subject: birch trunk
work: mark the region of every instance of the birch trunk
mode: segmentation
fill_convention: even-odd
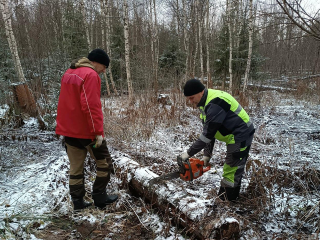
[[[231,17],[232,7],[232,0],[227,0],[227,16],[229,35],[229,78],[230,76],[229,83],[229,91],[232,95],[233,91],[233,73],[232,69],[233,51],[233,30],[231,21],[232,21]]]
[[[185,76],[185,81],[188,80],[189,74],[189,35],[187,29],[188,24],[187,23],[187,15],[185,3],[185,0],[182,0],[183,10],[183,16],[184,20],[183,26],[184,44],[184,48],[186,56],[186,60],[185,65],[186,65]]]
[[[128,7],[127,0],[125,0],[123,1],[124,19],[124,29],[125,47],[125,61],[126,65],[127,81],[128,87],[129,99],[132,100],[133,96],[133,90],[131,77],[130,62],[130,53],[129,34],[129,24]]]
[[[83,19],[83,20],[86,36],[88,47],[89,52],[91,49],[91,44],[89,32],[89,29],[86,17],[85,5],[83,0],[81,0],[80,3],[80,9]]]
[[[237,14],[236,19],[238,19],[235,24],[238,30],[237,35],[236,34],[237,40],[236,45],[238,56],[239,56],[240,41],[240,37],[242,30],[244,22],[243,19],[243,4],[242,0],[237,0],[236,5],[237,3]]]
[[[198,43],[199,45],[198,40],[198,32],[196,28],[195,41],[195,52],[193,58],[193,69],[192,74],[193,76],[191,77],[195,77],[196,61],[197,56],[198,52]],[[196,1],[195,11],[196,19],[198,22],[199,16],[198,18],[198,13],[197,9],[198,1]],[[195,26],[199,26],[198,25],[196,22]]]
[[[152,0],[149,0],[149,21],[150,37],[150,41],[151,59],[152,68],[151,71],[151,78],[153,79],[152,84],[153,86],[151,87],[155,88],[154,83],[154,73],[155,65],[154,58],[155,60],[154,43],[154,31],[152,15],[153,16],[152,4]]]
[[[12,27],[11,16],[11,12],[10,12],[7,0],[0,0],[0,12],[1,10],[5,26],[5,31],[9,46],[14,63],[17,73],[20,84],[19,85],[22,86],[24,90],[19,91],[19,96],[20,95],[28,96],[23,103],[23,104],[27,113],[34,117],[36,117],[39,123],[41,129],[44,130],[47,126],[40,114],[40,110],[34,98],[32,91],[28,88],[23,71],[20,60],[18,52],[17,45],[13,31]],[[18,85],[17,84],[14,87],[15,90]],[[18,92],[14,92],[16,95]]]
[[[13,31],[12,26],[11,17],[11,13],[9,9],[8,2],[7,0],[1,0],[0,4],[0,8],[4,22],[5,28],[5,32],[9,46],[14,63],[18,78],[19,82],[24,83],[25,83],[25,78],[21,64],[18,52],[17,45]]]
[[[249,42],[248,53],[247,66],[246,66],[244,82],[243,88],[243,92],[246,92],[248,83],[249,75],[251,67],[252,54],[253,42],[252,35],[253,37],[253,23],[254,19],[253,12],[253,0],[249,0]]]
[[[207,59],[206,63],[207,63],[206,67],[207,75],[207,88],[211,88],[213,87],[211,82],[210,65],[210,53],[209,49],[210,35],[210,25],[209,21],[210,7],[210,0],[207,0],[207,4],[206,23],[206,51]]]
[[[199,41],[199,51],[200,59],[201,77],[201,81],[204,82],[204,69],[203,52],[202,37],[202,33],[203,21],[202,14],[200,14],[200,10],[202,7],[202,5],[200,5],[200,1],[198,0],[197,1],[197,7],[196,11],[197,11],[198,28],[198,32],[199,36],[198,35]]]
[[[157,94],[158,88],[158,68],[159,50],[159,45],[158,28],[157,18],[156,9],[156,2],[157,1],[153,0],[154,14],[154,34],[155,34],[154,38],[155,56],[154,60],[155,64],[154,75],[154,81],[155,91]]]
[[[61,41],[59,41],[59,46],[60,50],[63,55],[63,59],[66,60],[67,58],[67,52],[65,48],[65,44],[64,29],[64,21],[65,23],[63,8],[62,4],[62,0],[58,0],[58,5],[61,16],[60,21],[61,27],[60,31],[60,35]]]
[[[180,33],[181,31],[180,26],[181,18],[180,20],[179,4],[179,0],[176,0],[176,4],[177,8],[176,13],[177,29],[178,43],[178,49],[181,50],[181,42],[180,35],[181,37]]]

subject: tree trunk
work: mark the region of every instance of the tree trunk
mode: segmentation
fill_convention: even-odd
[[[154,79],[155,73],[155,57],[154,34],[153,19],[152,0],[149,0],[149,24],[150,38],[150,42],[151,60],[151,65],[152,67],[151,72],[151,76],[153,80],[152,82],[152,86],[154,89],[155,91],[155,84]]]
[[[198,23],[199,45],[200,65],[201,75],[201,81],[204,82],[204,68],[203,53],[202,36],[203,18],[200,9],[202,9],[202,5],[199,0],[197,0],[197,7],[196,12],[197,10],[197,14],[198,20],[197,18]]]
[[[185,64],[186,66],[185,75],[185,79],[183,80],[187,81],[189,77],[189,70],[190,72],[189,63],[189,35],[187,27],[188,26],[187,19],[187,15],[185,3],[185,0],[182,0],[183,10],[183,20],[184,18],[183,26],[184,44],[184,48],[186,56],[186,60]]]
[[[123,1],[124,19],[124,29],[125,47],[125,61],[126,65],[127,81],[128,88],[129,100],[131,101],[133,97],[133,90],[131,77],[130,60],[130,53],[129,34],[129,26],[128,7],[127,0],[125,0]]]
[[[105,8],[106,20],[107,29],[106,30],[106,46],[107,50],[110,55],[110,57],[112,56],[111,45],[111,33],[112,28],[111,27],[111,23],[110,19],[112,19],[112,8],[113,4],[112,0],[109,3],[110,3],[110,7],[109,16],[108,15],[107,7],[108,5],[108,0],[106,0]],[[109,69],[109,74],[110,80],[112,87],[113,91],[117,96],[118,94],[118,92],[115,85],[112,72],[112,61],[110,61],[108,71]]]
[[[105,72],[104,75],[106,82],[107,91],[107,95],[110,96],[111,95],[110,90],[109,84],[108,81],[107,75]]]
[[[1,0],[0,4],[0,8],[4,22],[5,28],[5,32],[9,46],[14,63],[17,74],[18,79],[20,83],[25,83],[25,78],[21,64],[18,52],[16,40],[13,32],[11,18],[11,11],[9,10],[8,1],[6,0]]]
[[[181,37],[180,33],[181,33],[180,25],[181,21],[180,13],[179,4],[179,0],[176,0],[176,5],[177,7],[175,12],[176,12],[177,29],[178,45],[178,49],[181,50],[181,40],[180,36]]]
[[[253,5],[252,1],[254,0],[249,0],[249,40],[248,55],[247,64],[245,72],[245,76],[244,80],[243,91],[245,93],[247,89],[248,82],[251,66],[252,53],[253,43],[253,38],[252,40],[253,32],[253,23],[254,19],[253,12]]]
[[[240,220],[241,218],[230,210],[224,202],[222,207],[223,211],[212,211],[212,206],[208,206],[202,201],[197,201],[199,197],[186,194],[186,190],[177,183],[173,181],[169,184],[161,183],[149,186],[149,181],[157,175],[145,167],[141,167],[138,163],[128,158],[115,158],[114,161],[116,167],[130,179],[128,182],[131,192],[145,200],[146,202],[151,203],[153,207],[157,208],[162,211],[164,216],[168,216],[171,220],[182,227],[187,235],[189,235],[191,239],[237,239],[240,232]],[[188,201],[185,200],[187,196]]]
[[[92,49],[89,33],[89,29],[87,20],[86,16],[85,5],[83,0],[80,0],[80,9],[83,19],[83,20],[86,36],[88,46],[88,50],[91,51],[91,47]]]
[[[210,37],[210,24],[209,20],[210,10],[210,0],[207,0],[206,23],[206,52],[207,58],[206,62],[207,80],[207,88],[212,88],[213,86],[211,79],[210,66],[210,51],[209,47]]]
[[[158,27],[157,19],[156,8],[156,2],[157,1],[153,0],[154,12],[154,34],[155,34],[154,38],[155,56],[154,60],[155,64],[154,75],[154,85],[155,91],[157,94],[158,90],[158,68],[159,50],[159,44]]]
[[[191,77],[195,77],[196,71],[196,62],[198,51],[198,45],[199,47],[198,38],[199,40],[198,35],[198,31],[199,33],[198,29],[196,29],[195,30],[195,52],[193,56],[193,69],[192,74],[193,76]],[[196,2],[196,6],[194,7],[195,15],[196,22],[195,27],[196,28],[199,26],[198,23],[198,18],[199,20],[198,14],[198,10],[197,12],[198,6],[197,8],[198,2],[197,0]]]
[[[229,91],[232,95],[233,91],[233,72],[232,68],[233,54],[233,30],[231,21],[232,21],[231,17],[232,7],[232,0],[227,0],[227,16],[229,35],[229,78],[230,76],[229,83]]]

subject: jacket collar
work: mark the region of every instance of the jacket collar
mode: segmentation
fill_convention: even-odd
[[[206,89],[205,88],[204,93],[200,101],[197,106],[198,107],[204,107],[205,106],[206,98],[207,100],[208,90]]]
[[[76,68],[83,67],[87,67],[91,68],[95,70],[94,66],[92,65],[90,60],[88,58],[84,57],[83,58],[77,59],[71,63],[71,64],[70,68],[74,69]]]

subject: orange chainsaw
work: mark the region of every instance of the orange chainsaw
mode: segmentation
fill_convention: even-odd
[[[180,178],[185,181],[191,181],[202,176],[203,174],[211,169],[211,166],[206,166],[208,167],[204,168],[204,162],[198,159],[194,158],[190,158],[187,162],[183,162],[181,157],[179,156],[177,157],[177,161],[179,168],[179,170],[171,173],[160,176],[161,177],[154,178],[149,181],[149,185],[152,185],[161,181],[165,180],[169,180],[181,177]]]

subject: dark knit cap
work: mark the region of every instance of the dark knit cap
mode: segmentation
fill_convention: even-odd
[[[191,79],[187,81],[184,87],[184,94],[187,98],[187,96],[191,96],[201,92],[205,89],[205,86],[199,80],[195,79]]]
[[[90,61],[97,62],[106,66],[107,68],[109,65],[110,60],[107,54],[104,50],[100,49],[94,49],[89,53],[88,58]]]

